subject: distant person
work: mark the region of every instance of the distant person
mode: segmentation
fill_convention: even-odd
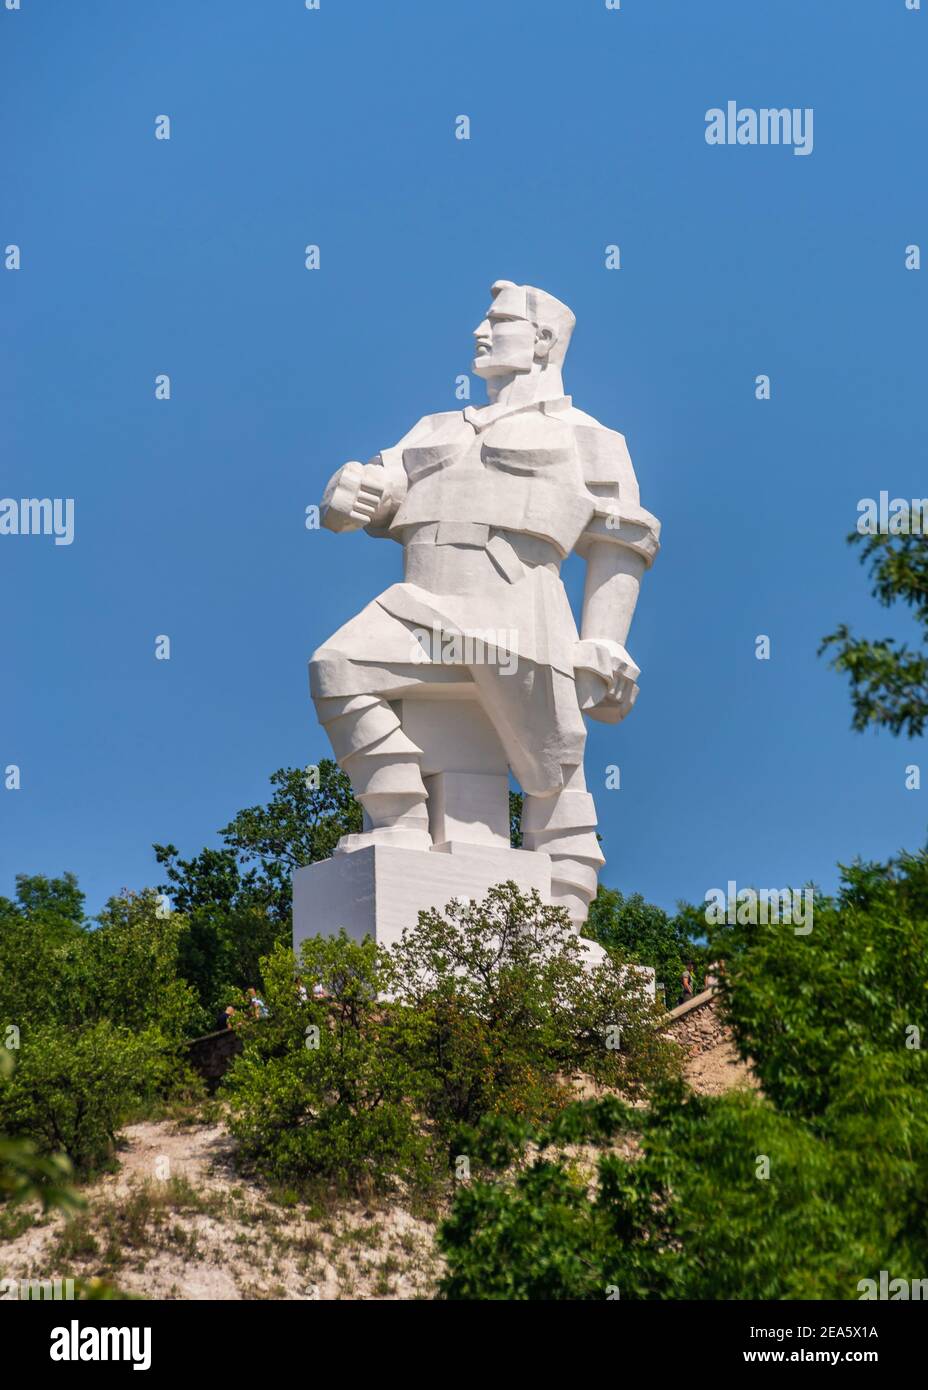
[[[256,1019],[267,1018],[270,1013],[266,1004],[258,994],[255,988],[251,987],[247,992],[248,1002],[253,1014]]]
[[[688,1002],[694,997],[694,971],[693,962],[688,962],[681,976],[681,994],[678,1002],[678,1006]]]
[[[309,995],[305,984],[301,976],[297,976],[295,981],[297,998],[300,1004],[305,1004],[309,1002]]]

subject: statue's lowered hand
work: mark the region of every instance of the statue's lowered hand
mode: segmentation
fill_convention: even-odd
[[[575,682],[580,709],[591,718],[602,722],[615,723],[623,719],[631,710],[639,691],[637,679],[641,671],[622,645],[609,639],[579,641],[574,651]]]
[[[336,532],[351,531],[367,526],[376,520],[384,502],[387,481],[385,469],[377,464],[362,464],[356,461],[350,461],[343,465],[331,478],[323,495],[321,509],[321,521],[324,526]]]

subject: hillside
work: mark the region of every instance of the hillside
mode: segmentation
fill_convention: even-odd
[[[76,1216],[41,1218],[36,1209],[6,1213],[0,1232],[0,1278],[15,1279],[70,1277],[103,1279],[123,1293],[152,1299],[404,1299],[433,1297],[443,1264],[431,1240],[437,1214],[409,1210],[400,1202],[337,1202],[328,1210],[305,1208],[236,1173],[232,1162],[233,1144],[222,1125],[161,1120],[129,1125],[124,1131],[118,1171],[83,1189],[88,1207]],[[755,1084],[749,1069],[738,1059],[712,996],[701,996],[672,1015],[665,1031],[688,1051],[687,1076],[694,1091],[714,1095],[736,1086]]]

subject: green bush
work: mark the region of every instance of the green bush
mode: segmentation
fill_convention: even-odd
[[[816,894],[810,934],[798,935],[787,925],[716,927],[710,932],[713,949],[727,962],[722,981],[725,1009],[742,1056],[752,1058],[764,1092],[782,1111],[809,1116],[820,1115],[843,1090],[859,1061],[864,1058],[925,1056],[918,1050],[928,1035],[928,989],[925,982],[928,957],[928,853],[922,852],[885,865],[859,864],[844,869],[842,884],[834,900]]]
[[[183,918],[164,912],[155,893],[126,894],[109,902],[93,931],[82,924],[81,899],[71,877],[60,880],[19,878],[17,905],[0,900],[0,1039],[16,1048],[19,1063],[13,1076],[0,1084],[0,1131],[31,1142],[39,1155],[67,1154],[81,1174],[97,1169],[111,1159],[117,1129],[129,1113],[159,1097],[188,1089],[191,1079],[183,1047],[184,1038],[196,1032],[204,1020],[193,990],[177,973],[180,944],[187,928]]]
[[[78,1205],[78,1200],[70,1188],[71,1164],[63,1154],[49,1156],[39,1155],[34,1144],[22,1138],[11,1139],[0,1134],[0,1202],[19,1202],[38,1197],[45,1209]],[[15,1064],[14,1054],[0,1045],[0,1097],[3,1084],[12,1074]]]
[[[267,1019],[251,1019],[244,1008],[237,1014],[244,1049],[225,1079],[222,1091],[230,1102],[229,1129],[239,1143],[238,1162],[274,1182],[301,1186],[322,1178],[344,1191],[388,1188],[395,1178],[416,1184],[424,1180],[426,1144],[410,1101],[414,1081],[394,1033],[404,1020],[377,999],[383,987],[381,954],[372,942],[357,944],[342,937],[306,941],[300,962],[307,998],[298,990],[296,959],[291,951],[279,946],[264,963],[262,996],[269,1010]],[[313,994],[313,984],[325,990],[324,999]]]
[[[164,1039],[154,1030],[136,1034],[103,1021],[70,1030],[54,1025],[30,1030],[28,1041],[19,1054],[15,1071],[0,1082],[0,1130],[34,1142],[43,1153],[64,1153],[83,1176],[104,1167],[114,1156],[117,1129],[129,1109],[141,1100],[153,1096],[164,1083],[165,1066]]]
[[[458,1127],[472,1125],[486,1115],[505,1114],[535,1122],[545,1119],[576,1096],[571,1080],[578,1074],[636,1096],[677,1071],[677,1053],[654,1029],[655,1009],[633,972],[626,972],[610,955],[592,970],[585,962],[585,947],[561,910],[543,904],[536,891],[526,897],[511,882],[491,889],[481,903],[451,903],[441,912],[423,912],[390,953],[391,992],[414,1016],[417,1023],[403,1034],[417,1086],[417,1099],[444,1139],[454,1147]]]
[[[918,854],[889,865],[848,869],[838,898],[816,902],[812,933],[797,937],[787,925],[718,928],[712,945],[726,961],[722,998],[741,1054],[752,1059],[766,1096],[740,1090],[713,1099],[688,1096],[682,1088],[660,1088],[649,1110],[633,1112],[613,1101],[570,1108],[545,1129],[531,1134],[509,1123],[474,1135],[472,1150],[497,1169],[497,1177],[460,1188],[439,1240],[449,1265],[443,1291],[451,1298],[603,1298],[617,1288],[623,1298],[753,1299],[860,1298],[859,1282],[889,1270],[893,1278],[921,1279],[928,1264],[928,1062],[921,1047],[926,1021],[925,961],[928,956],[928,857]],[[577,1161],[589,1143],[600,1150],[593,1184]],[[617,1142],[634,1136],[642,1156],[631,1159]]]
[[[0,898],[0,1030],[14,1025],[23,1031],[31,1022],[38,1025],[58,1017],[63,1006],[74,997],[78,961],[88,934],[83,924],[82,896],[78,893],[72,875],[57,880],[21,875],[17,877],[17,901]]]
[[[604,1299],[610,1287],[620,1286],[622,1297],[635,1297],[634,1289],[644,1287],[654,1297],[669,1284],[660,1261],[668,1248],[666,1232],[661,1230],[652,1176],[640,1162],[617,1167],[602,1159],[599,1190],[591,1196],[589,1175],[558,1150],[562,1145],[603,1143],[637,1129],[640,1120],[620,1102],[613,1099],[598,1103],[582,1103],[565,1109],[548,1128],[537,1133],[505,1116],[482,1124],[472,1136],[470,1150],[481,1165],[502,1170],[494,1180],[479,1179],[459,1186],[449,1218],[439,1227],[438,1244],[448,1265],[440,1290],[451,1299],[542,1300]]]
[[[179,975],[179,954],[188,927],[183,917],[164,911],[154,891],[126,895],[110,900],[92,931],[75,925],[67,932],[47,908],[36,912],[30,904],[35,895],[28,890],[37,881],[20,878],[19,907],[0,898],[0,1027],[17,1026],[26,1048],[30,1030],[54,1024],[75,1029],[105,1019],[117,1026],[139,1031],[151,1027],[158,1028],[167,1043],[178,1044],[206,1021],[192,988]]]
[[[423,914],[391,952],[340,938],[306,940],[300,966],[308,997],[300,998],[293,953],[279,947],[264,963],[262,993],[269,1017],[255,1020],[242,1000],[237,1016],[245,1048],[223,1083],[231,1107],[230,1128],[240,1144],[240,1161],[274,1182],[297,1184],[321,1177],[351,1188],[446,1180],[461,1126],[504,1111],[532,1119],[552,1115],[575,1095],[571,1080],[578,1071],[633,1094],[677,1069],[676,1050],[654,1033],[651,1004],[611,960],[591,972],[583,964],[584,948],[561,914],[507,885],[491,890],[484,902]]]
[[[616,1288],[624,1299],[858,1299],[858,1282],[886,1270],[909,1280],[922,1277],[928,1258],[928,1227],[923,1176],[928,1158],[928,1135],[923,1094],[900,1083],[875,1121],[875,1137],[860,1143],[864,1116],[854,1107],[852,1129],[826,1133],[778,1112],[758,1095],[744,1090],[713,1098],[667,1096],[648,1113],[625,1111],[613,1101],[573,1106],[526,1148],[524,1135],[488,1136],[486,1157],[502,1170],[495,1178],[461,1186],[438,1241],[448,1263],[442,1291],[450,1298],[603,1299]],[[576,1159],[593,1145],[599,1150],[593,1176]],[[641,1144],[641,1156],[630,1159],[617,1143],[632,1136]]]

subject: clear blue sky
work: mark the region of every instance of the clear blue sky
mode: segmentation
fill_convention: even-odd
[[[723,884],[835,883],[835,862],[924,844],[928,791],[905,791],[904,765],[925,759],[925,746],[852,732],[846,683],[815,656],[819,639],[843,619],[873,637],[908,627],[870,600],[865,574],[845,541],[861,496],[926,494],[925,342],[928,271],[905,272],[904,246],[928,240],[925,82],[928,17],[897,0],[626,0],[611,13],[601,0],[396,0],[248,1],[22,0],[21,11],[0,10],[0,245],[21,245],[22,270],[0,272],[3,343],[0,496],[74,497],[77,538],[68,548],[41,537],[0,538],[3,609],[0,764],[22,766],[22,790],[0,792],[0,893],[12,893],[15,872],[77,873],[93,913],[113,891],[159,881],[153,840],[197,852],[238,809],[265,799],[269,772],[329,754],[307,696],[306,660],[313,647],[400,574],[398,546],[305,530],[304,514],[338,464],[395,442],[421,414],[449,408],[494,278],[540,284],[571,304],[579,318],[565,378],[576,404],[627,436],[645,504],[664,521],[664,550],[645,582],[629,645],[643,672],[637,709],[620,727],[593,725],[586,758],[608,858],[604,881],[667,905]],[[705,112],[732,99],[744,106],[813,107],[814,151],[706,145]],[[171,374],[172,400],[154,400],[156,374]],[[321,270],[303,269],[305,244],[321,245]],[[154,660],[155,635],[171,635],[172,660]],[[771,635],[772,660],[754,660],[756,634]],[[757,374],[772,377],[772,400],[754,400]],[[622,790],[603,789],[609,763],[622,767]],[[603,268],[607,244],[621,246],[622,270]],[[171,116],[172,140],[154,140],[159,114]],[[453,138],[458,114],[472,121],[470,142]]]

